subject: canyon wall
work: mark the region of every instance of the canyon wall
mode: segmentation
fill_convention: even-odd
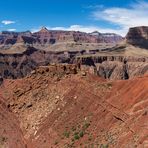
[[[83,56],[81,52],[46,52],[41,50],[37,50],[34,48],[29,47],[26,51],[20,54],[1,54],[0,57],[0,75],[4,78],[12,78],[14,79],[23,77],[27,75],[33,70],[39,66],[44,66],[55,63],[63,63],[74,64],[78,64],[82,67],[86,67],[91,69],[93,68],[95,72],[96,73],[100,76],[109,79],[126,79],[145,74],[148,70],[148,58],[146,57],[134,57],[128,56],[130,57],[122,56],[100,56],[102,55],[94,56],[86,56],[88,57]]]
[[[97,74],[97,75],[102,77],[106,79],[127,79],[132,78],[136,76],[140,76],[145,74],[148,73],[148,58],[146,57],[134,57],[128,56],[130,57],[120,56],[97,56],[93,57],[89,56],[91,57],[78,57],[75,61],[75,63],[79,63],[85,67],[86,67],[87,64],[87,69],[93,73]],[[92,70],[93,69],[95,70]]]
[[[126,39],[127,43],[138,46],[143,48],[147,48],[148,50],[148,27],[146,26],[140,26],[142,27],[138,27],[130,28],[128,34],[126,35]]]

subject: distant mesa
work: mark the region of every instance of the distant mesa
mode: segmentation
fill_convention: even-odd
[[[95,32],[90,33],[90,35],[94,35],[97,36],[101,35],[101,33],[97,31],[93,31]]]
[[[38,32],[49,32],[49,31],[46,27],[42,27],[40,31]]]

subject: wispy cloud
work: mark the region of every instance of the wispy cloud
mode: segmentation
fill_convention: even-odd
[[[12,32],[17,30],[15,29],[11,28],[13,29],[7,29],[7,31],[12,31]]]
[[[93,13],[93,18],[96,20],[104,20],[115,25],[119,25],[117,26],[121,29],[117,30],[123,35],[125,35],[127,32],[129,27],[142,26],[148,26],[148,2],[142,1],[137,1],[137,3],[130,5],[129,8],[120,8],[116,7],[108,8],[101,10],[95,10]]]
[[[14,24],[15,22],[16,21],[7,20],[3,20],[1,23],[5,25]]]
[[[88,6],[83,6],[84,9],[100,9],[104,7],[104,5],[86,5]]]
[[[60,30],[73,31],[78,31],[90,33],[90,32],[97,31],[100,29],[94,26],[88,26],[76,25],[72,25],[68,27],[51,27],[53,28],[49,27],[48,28],[48,29],[53,30]]]
[[[94,19],[97,21],[103,20],[109,23],[111,27],[108,28],[106,27],[92,26],[74,25],[73,25],[66,27],[58,26],[60,27],[46,27],[50,30],[59,30],[76,31],[80,31],[89,33],[95,31],[102,32],[100,33],[105,33],[107,32],[119,34],[123,36],[124,36],[127,34],[128,30],[130,27],[141,26],[148,26],[148,2],[142,1],[137,1],[137,3],[132,4],[127,8],[116,7],[106,8],[102,6],[98,6],[94,7],[93,5],[88,7],[91,8],[95,11],[92,12],[93,19]],[[32,32],[35,32],[39,30],[39,28],[35,29],[32,29]],[[113,26],[118,26],[116,27],[112,27]]]

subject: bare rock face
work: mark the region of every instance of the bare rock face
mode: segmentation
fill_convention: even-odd
[[[130,79],[137,76],[141,76],[147,73],[148,73],[148,64],[143,62],[127,62],[126,64],[121,62],[115,61],[106,61],[101,64],[96,64],[97,66],[97,73],[98,75],[107,79],[115,80],[120,79],[118,80],[122,79],[123,80]]]
[[[131,43],[130,44],[138,46],[144,48],[148,48],[148,26],[140,26],[142,27],[138,27],[130,28],[128,33],[126,37],[126,39],[127,43]]]
[[[99,76],[104,78],[107,79],[115,80],[120,79],[124,80],[125,79],[130,79],[137,76],[141,76],[148,73],[148,62],[147,64],[148,58],[144,57],[134,57],[128,56],[130,57],[120,56],[95,56],[93,57],[89,56],[87,57],[79,57],[73,62],[77,63],[81,63],[81,65],[84,65],[80,67],[87,67],[88,70],[92,72],[90,73],[96,74]]]

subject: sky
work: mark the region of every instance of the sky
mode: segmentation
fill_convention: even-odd
[[[119,35],[125,36],[127,32],[130,27],[141,26],[148,26],[148,0],[1,0],[0,5],[1,6],[0,11],[0,31],[25,31],[29,30],[33,32],[37,31],[43,26],[49,29],[54,30],[72,30],[76,31],[89,32],[98,31],[103,33],[107,32],[121,34]]]

